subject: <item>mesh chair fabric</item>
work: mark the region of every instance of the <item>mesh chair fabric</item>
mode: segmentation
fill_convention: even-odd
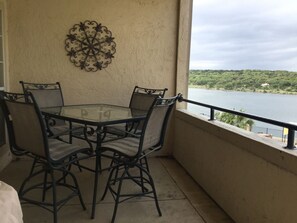
[[[42,108],[48,107],[61,106],[63,105],[63,100],[61,92],[61,89],[54,89],[46,90],[48,89],[37,90],[33,90],[27,89],[27,91],[31,92],[33,95],[39,107]]]
[[[77,146],[72,144],[66,143],[56,139],[48,139],[42,117],[38,107],[35,100],[33,96],[29,94],[26,96],[27,100],[18,100],[18,96],[19,98],[23,99],[25,97],[19,97],[19,96],[23,94],[18,94],[2,92],[1,97],[1,105],[3,109],[4,115],[6,116],[7,124],[9,132],[10,142],[12,146],[21,149],[37,156],[45,159],[49,161],[61,161],[72,154],[82,151],[90,150],[90,145],[85,141],[82,142],[85,144]]]
[[[52,107],[59,106],[63,106],[64,104],[62,92],[62,90],[59,83],[48,84],[44,83],[45,84],[30,83],[21,81],[24,93],[26,93],[30,92],[34,96],[35,100],[40,108]],[[69,129],[69,125],[63,120],[53,119],[55,122],[55,126],[51,127],[51,130],[54,134],[60,130],[55,130],[56,126],[64,126]]]
[[[10,114],[10,118],[12,122],[14,134],[14,138],[16,146],[34,154],[44,158],[46,157],[45,150],[45,143],[47,141],[43,136],[43,130],[35,108],[34,104],[6,101],[7,107]],[[48,139],[49,158],[54,161],[58,161],[70,155],[78,152],[82,148],[77,146],[62,142],[62,141],[54,139]]]
[[[152,111],[149,119],[146,126],[143,138],[143,142],[142,149],[143,151],[152,147],[156,146],[160,141],[162,134],[162,129],[169,106],[161,106],[159,107],[155,107]]]
[[[151,89],[143,88],[136,86],[134,89],[131,99],[129,107],[132,109],[136,109],[148,111],[152,105],[156,98],[163,98],[167,89],[168,88],[160,89]],[[136,131],[140,129],[142,129],[143,123],[144,122],[140,122],[135,128],[134,131]]]
[[[148,111],[156,98],[165,96],[164,95],[167,90],[167,88],[161,89],[152,89],[135,86],[132,94],[130,99],[129,108],[131,108],[133,114],[133,109],[137,110],[141,110]],[[135,123],[121,124],[111,125],[111,129],[108,125],[106,128],[106,132],[109,133],[120,136],[121,137],[125,136],[125,132],[126,130],[131,131],[135,133],[139,133],[139,129],[141,129],[143,125],[143,122],[137,122],[139,123]]]
[[[125,138],[120,139],[105,143],[102,143],[102,147],[104,148],[105,147],[120,153],[124,155],[132,157],[136,155],[137,155],[139,147],[140,140],[139,138],[127,137]]]
[[[48,141],[49,151],[49,155],[52,161],[58,161],[72,155],[73,154],[75,154],[83,150],[88,147],[88,144],[86,142],[85,145],[81,145],[77,146],[78,145],[70,144],[66,143],[59,140],[53,139],[49,139]],[[83,143],[82,141],[81,143]]]
[[[69,144],[56,139],[48,139],[47,136],[44,123],[42,119],[40,111],[32,94],[21,94],[5,92],[0,92],[0,104],[7,123],[10,142],[12,151],[14,147],[18,147],[17,149],[26,151],[29,156],[34,158],[34,160],[29,176],[25,178],[19,190],[19,196],[21,200],[44,208],[52,212],[54,216],[54,222],[57,223],[57,212],[66,202],[76,196],[78,196],[82,207],[85,211],[86,208],[82,198],[76,178],[67,168],[73,163],[89,157],[84,154],[91,154],[92,150],[90,143],[85,147]],[[45,196],[46,192],[50,187],[52,190],[52,199],[45,202]],[[61,188],[65,196],[57,196],[57,188]],[[33,196],[32,191],[40,191],[42,196]],[[58,180],[54,176],[54,172],[61,172],[61,176]],[[66,178],[72,178],[72,183],[66,182]],[[82,152],[84,157],[78,157]],[[41,174],[45,177],[38,178]],[[42,168],[34,168],[38,166],[42,166]],[[38,179],[43,179],[40,183]],[[22,101],[25,97],[26,101]],[[49,175],[50,180],[47,179]]]
[[[42,129],[41,124],[33,104],[15,102],[9,101],[5,101],[10,114],[10,119],[12,123],[14,135],[14,139],[16,146],[32,153],[40,156],[45,157],[44,139],[42,133]]]
[[[131,157],[135,156],[136,160],[148,150],[154,150],[159,149],[162,147],[165,131],[167,124],[168,119],[173,106],[177,100],[178,96],[173,98],[167,99],[156,98],[149,110],[148,115],[145,121],[144,121],[140,138],[136,137],[128,137],[110,142],[103,143],[102,146],[105,149],[109,150],[109,149],[124,155]]]
[[[20,81],[22,85],[24,93],[28,93],[29,92],[34,96],[35,100],[40,108],[52,107],[59,106],[63,106],[64,104],[63,96],[61,87],[59,82],[55,83],[41,83],[43,84],[36,83],[32,83]],[[49,127],[50,136],[51,135],[58,135],[62,132],[68,131],[70,127],[69,123],[64,120],[56,119],[52,118],[55,124],[54,125]],[[71,135],[68,141],[72,142]]]
[[[131,99],[130,105],[129,107],[133,109],[146,110],[146,111],[149,110],[149,109],[156,98],[160,96],[158,95],[147,94],[134,92]]]
[[[157,98],[152,104],[148,112],[147,118],[144,122],[140,138],[136,138],[128,137],[110,142],[104,143],[102,145],[104,152],[109,150],[116,152],[117,156],[113,156],[113,163],[117,164],[111,167],[110,172],[105,190],[101,199],[104,199],[108,189],[111,193],[115,200],[115,205],[111,222],[114,223],[119,203],[134,197],[146,196],[154,198],[156,206],[159,216],[163,215],[159,206],[156,192],[152,176],[150,174],[149,168],[147,160],[147,155],[157,150],[161,149],[164,141],[164,137],[169,116],[176,101],[180,95],[175,97],[167,99]],[[142,189],[138,192],[122,192],[122,186],[126,181],[133,182]],[[134,169],[138,169],[141,173],[134,175]],[[119,174],[120,169],[122,172]]]

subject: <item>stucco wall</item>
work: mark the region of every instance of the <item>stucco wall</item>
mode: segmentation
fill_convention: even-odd
[[[135,85],[152,88],[168,88],[167,97],[175,94],[177,40],[179,7],[178,0],[89,0],[85,1],[79,0],[6,0],[8,60],[6,90],[21,92],[20,80],[31,82],[60,82],[62,86],[65,104],[90,103],[109,103],[123,105],[128,105],[132,91]],[[69,30],[73,25],[86,20],[95,20],[108,28],[112,33],[117,45],[115,57],[110,65],[105,69],[95,72],[87,72],[76,67],[70,62],[63,45]],[[166,140],[166,145],[161,153],[168,154],[172,145],[171,140]],[[171,124],[168,132],[169,136],[173,134],[173,125]]]
[[[176,42],[177,28],[178,0],[90,0],[86,1],[76,0],[28,0],[24,1],[14,0],[7,1],[8,23],[9,71],[10,82],[9,86],[12,91],[21,91],[18,81],[51,82],[60,81],[62,85],[66,103],[80,103],[109,102],[127,105],[134,85],[150,87],[168,87],[170,96],[175,93],[176,54]],[[66,55],[64,43],[69,30],[73,25],[86,20],[94,20],[106,26],[113,34],[117,45],[115,57],[110,65],[105,70],[94,72],[86,72],[74,66]]]
[[[175,122],[175,139],[174,156],[185,168],[190,174],[207,192],[237,223],[292,223],[297,222],[297,213],[295,210],[297,198],[297,151],[287,150],[265,138],[261,138],[253,133],[248,133],[231,126],[215,121],[210,122],[206,118],[198,117],[194,117],[184,111],[177,111]]]

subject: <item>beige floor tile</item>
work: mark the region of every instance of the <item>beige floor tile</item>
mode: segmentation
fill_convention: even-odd
[[[150,223],[154,222],[159,223],[194,223],[204,223],[203,219],[199,216],[195,210],[193,209],[188,201],[183,199],[184,200],[173,200],[161,201],[159,202],[162,213],[162,217],[159,217],[156,207],[154,202],[150,202],[146,201],[142,202],[126,203],[121,204],[119,207],[116,219],[116,223]],[[97,211],[98,217],[106,213],[105,217],[100,218],[102,223],[109,223],[112,216],[113,204],[109,204],[107,205],[99,205]],[[107,211],[106,209],[110,209]]]
[[[231,219],[218,207],[179,165],[175,160],[164,158],[150,158],[149,162],[151,173],[154,179],[159,201],[163,216],[159,218],[155,205],[154,200],[150,198],[142,198],[132,199],[119,205],[116,223],[131,223],[135,222],[148,223],[154,222],[159,223],[176,223],[188,223],[232,223]],[[65,223],[69,222],[74,223],[97,222],[104,223],[110,222],[112,215],[114,204],[112,197],[109,192],[104,200],[100,201],[109,172],[105,170],[99,177],[98,198],[96,208],[96,217],[95,221],[90,219],[91,205],[92,201],[94,173],[84,170],[80,172],[77,167],[73,167],[73,171],[77,177],[87,209],[86,211],[82,210],[77,197],[70,201],[59,211],[58,216],[59,222]],[[27,175],[33,161],[26,159],[22,159],[14,161],[0,173],[0,180],[12,185],[17,191],[22,181]],[[27,204],[22,206],[25,223],[41,223],[52,222],[53,218],[50,212],[36,206]],[[140,187],[133,185],[127,185],[124,190],[131,191],[138,189]],[[94,160],[89,160],[85,161],[80,161],[83,165],[94,166]],[[109,160],[103,158],[103,166],[109,166]],[[46,194],[50,197],[50,193]]]
[[[219,207],[189,175],[174,159],[166,158],[161,158],[161,162],[167,170],[169,174],[183,192],[192,205],[207,223],[234,223],[234,221]]]

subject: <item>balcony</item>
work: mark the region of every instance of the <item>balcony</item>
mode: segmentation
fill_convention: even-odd
[[[196,184],[193,180],[179,164],[173,158],[150,158],[149,161],[152,173],[154,177],[163,216],[159,217],[156,210],[154,200],[146,198],[133,199],[127,202],[120,204],[116,221],[128,223],[135,222],[178,222],[219,223],[217,222],[229,223],[233,222],[204,191],[200,186]],[[79,200],[75,198],[68,203],[59,211],[58,216],[59,222],[95,222],[90,219],[90,214],[92,198],[92,190],[93,176],[91,172],[85,171],[80,172],[78,169],[74,168],[81,188],[84,200],[87,206],[87,210],[83,211],[79,203]],[[3,170],[0,174],[0,179],[15,187],[17,189],[20,185],[21,181],[28,173],[32,161],[28,159],[19,159],[14,161]],[[52,222],[52,214],[48,211],[36,206],[26,204],[22,206],[24,218],[24,222],[36,223],[45,222]],[[98,201],[96,209],[96,217],[95,221],[106,222],[110,222],[112,214],[114,202],[110,193],[103,201]],[[99,197],[103,192],[104,186],[108,173],[104,172],[100,176]],[[83,163],[91,165],[95,162],[91,159]],[[108,160],[104,160],[107,166]]]
[[[212,222],[218,223],[223,222],[266,222],[285,223],[296,222],[297,215],[294,209],[297,198],[297,151],[285,149],[282,145],[268,138],[264,138],[257,135],[214,120],[210,121],[202,116],[196,116],[183,109],[178,109],[175,113],[170,129],[174,129],[172,137],[167,137],[167,145],[173,145],[171,157],[151,157],[149,161],[156,186],[161,208],[164,216],[158,217],[153,201],[146,198],[135,199],[120,204],[117,218],[117,222]],[[87,211],[83,211],[76,200],[69,202],[58,214],[60,222],[91,222],[90,214],[92,195],[93,174],[87,171],[80,172],[74,169],[78,178],[87,207]],[[0,179],[18,189],[22,180],[29,171],[31,161],[26,158],[12,161],[0,174]],[[26,204],[23,208],[24,222],[52,222],[52,214],[40,208]],[[103,222],[110,222],[114,203],[112,198],[109,194],[104,201],[98,201],[96,212],[96,218]],[[105,172],[100,175],[99,197],[102,194],[107,173]],[[92,166],[94,161],[92,159],[85,162]],[[104,160],[106,166],[109,160]]]
[[[173,156],[214,200],[230,215],[235,222],[270,222],[281,223],[296,222],[297,218],[295,209],[297,197],[297,151],[284,148],[284,145],[268,138],[261,137],[254,133],[248,132],[240,129],[214,120],[210,121],[205,117],[192,115],[186,110],[181,109],[176,112],[175,121],[175,136]]]
[[[3,47],[5,51],[5,89],[14,92],[21,91],[20,80],[43,82],[62,82],[66,104],[89,103],[99,102],[127,105],[131,89],[135,86],[168,87],[168,95],[174,95],[179,92],[187,94],[190,29],[192,0],[132,1],[91,1],[87,4],[82,0],[70,5],[68,0],[61,0],[57,5],[50,1],[29,0],[25,1],[2,1],[3,5]],[[209,121],[205,118],[193,115],[185,110],[177,110],[170,125],[164,154],[175,158],[151,158],[150,161],[155,179],[163,216],[159,219],[153,205],[153,201],[147,200],[130,201],[120,205],[117,220],[121,222],[232,222],[225,212],[237,223],[297,223],[297,213],[295,209],[297,201],[297,151],[284,149],[283,146],[269,140],[216,121]],[[87,73],[69,63],[63,44],[69,29],[74,25],[87,19],[93,19],[106,25],[115,35],[118,48],[115,59],[109,68],[96,73]],[[59,214],[60,222],[95,222],[90,219],[90,185],[93,179],[90,172],[77,172],[88,209],[83,212],[75,200],[64,207]],[[0,174],[0,179],[18,188],[30,165],[28,160],[20,160],[12,161]],[[52,217],[50,213],[40,208],[27,205],[23,207],[25,222],[52,222]],[[98,203],[96,221],[109,222],[112,214],[113,202],[110,196]],[[6,147],[0,150],[0,169],[9,162]],[[100,194],[102,194],[106,173],[100,176]]]

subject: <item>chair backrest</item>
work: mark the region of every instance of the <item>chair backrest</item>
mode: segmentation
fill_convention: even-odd
[[[62,90],[59,82],[53,83],[32,83],[20,81],[21,84],[23,89],[24,94],[31,92],[35,99],[35,100],[40,108],[50,107],[59,106],[63,106],[64,104],[63,96],[62,94]]]
[[[46,157],[48,154],[47,138],[44,123],[42,119],[41,114],[37,105],[34,98],[30,92],[28,95],[22,94],[5,92],[1,91],[0,94],[0,103],[4,116],[6,120],[9,137],[10,147],[20,151],[22,150],[37,155],[41,157]]]
[[[152,89],[135,86],[130,101],[129,107],[133,109],[144,110],[149,110],[149,109],[156,98],[160,97],[163,98],[165,94],[168,89],[167,88],[161,89]]]
[[[170,98],[156,98],[149,110],[148,114],[143,126],[140,141],[140,148],[138,152],[139,157],[143,151],[150,148],[160,149],[163,145],[168,121],[171,112],[176,102],[182,94],[178,94],[177,96]]]

